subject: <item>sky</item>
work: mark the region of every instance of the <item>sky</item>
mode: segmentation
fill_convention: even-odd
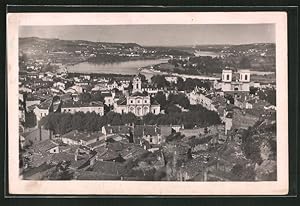
[[[236,44],[259,43],[275,43],[275,24],[240,24],[200,25],[190,24],[192,25],[108,25],[58,26],[21,26],[19,32],[20,37],[56,38],[66,40],[82,40],[106,42],[131,43],[136,43],[145,46],[168,46],[199,45],[222,44]]]

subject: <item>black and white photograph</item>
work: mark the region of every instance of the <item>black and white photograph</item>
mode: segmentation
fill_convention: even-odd
[[[245,191],[248,183],[252,186],[253,192],[260,191],[255,184],[276,184],[280,182],[286,184],[287,148],[287,117],[282,115],[287,111],[286,82],[284,82],[287,72],[285,42],[277,38],[287,33],[279,34],[275,15],[264,14],[267,19],[264,23],[263,18],[252,18],[263,22],[251,22],[251,16],[241,15],[241,22],[234,22],[236,15],[218,17],[217,21],[209,16],[207,22],[203,18],[187,14],[177,22],[171,18],[177,14],[164,14],[171,17],[165,19],[153,14],[135,14],[141,16],[136,21],[128,14],[119,14],[120,17],[103,20],[100,16],[91,23],[83,22],[89,14],[77,22],[66,16],[61,23],[52,24],[54,17],[46,18],[48,14],[40,17],[47,23],[41,24],[42,20],[34,23],[29,13],[28,20],[22,19],[24,23],[13,26],[17,29],[14,45],[14,63],[9,72],[14,72],[12,97],[18,109],[9,125],[15,133],[14,140],[14,150],[9,152],[15,160],[8,164],[13,164],[14,175],[20,182],[33,182],[23,188],[34,187],[38,184],[62,183],[61,192],[67,184],[102,182],[107,185],[117,183],[118,191],[125,188],[119,185],[137,183],[135,191],[139,190],[139,183],[151,184],[152,190],[156,183],[173,184],[205,184],[207,188],[225,183],[237,185],[234,191]],[[269,185],[269,192],[282,193],[285,189],[273,189]],[[156,23],[148,23],[151,15],[156,17]],[[224,193],[229,193],[232,187],[225,186]],[[214,194],[213,187],[205,193]],[[149,194],[164,193],[163,189]],[[73,14],[78,20],[82,14]],[[242,23],[242,19],[248,19],[249,23]],[[190,194],[194,194],[198,191],[193,189]],[[261,187],[261,191],[265,193],[265,187]],[[191,20],[184,24],[185,19]],[[280,19],[284,20],[278,11]]]

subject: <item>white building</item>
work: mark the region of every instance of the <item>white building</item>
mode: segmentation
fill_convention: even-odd
[[[233,75],[232,70],[223,70],[222,73],[222,91],[225,92],[230,93],[245,92],[249,92],[250,90],[250,71],[248,70],[239,70],[238,72],[239,76],[240,77],[234,80],[233,79]]]
[[[49,114],[49,109],[52,103],[52,99],[47,99],[49,100],[46,100],[40,104],[35,107],[33,111],[36,116],[37,122],[38,123],[41,119]]]
[[[149,113],[158,114],[160,113],[160,105],[156,102],[151,102],[150,96],[141,94],[137,92],[132,95],[122,99],[114,103],[114,111],[118,113],[127,113],[131,112],[137,116],[143,116]]]
[[[90,133],[86,132],[80,132],[76,130],[74,130],[61,136],[61,139],[63,143],[70,145],[81,145],[85,146],[89,145],[98,141],[104,140],[105,137],[104,136],[101,132]]]
[[[82,103],[71,101],[69,102],[63,102],[61,106],[61,112],[65,113],[69,113],[73,114],[77,112],[81,112],[85,113],[90,112],[94,112],[99,115],[102,116],[104,115],[104,106],[102,102],[97,101],[86,103]]]
[[[65,89],[65,83],[61,82],[55,82],[53,85],[53,86],[63,90]]]
[[[169,83],[173,83],[177,84],[177,81],[178,77],[174,76],[167,76],[165,77],[166,81],[168,81]]]
[[[138,74],[133,80],[133,93],[132,95],[128,95],[123,98],[122,98],[114,103],[114,111],[118,113],[128,113],[130,112],[140,117],[145,115],[149,113],[158,114],[160,113],[160,106],[156,101],[152,101],[149,95],[146,95],[142,93],[141,78]]]

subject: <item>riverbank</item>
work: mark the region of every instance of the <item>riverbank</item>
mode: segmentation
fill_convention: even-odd
[[[164,72],[159,70],[156,70],[152,68],[146,67],[142,68],[140,70],[142,74],[151,74],[152,76],[155,75],[166,75],[180,77],[185,80],[186,79],[188,78],[193,79],[208,80],[212,81],[216,80],[220,80],[220,77],[216,77],[216,75],[212,76],[195,75],[181,74],[168,72]]]

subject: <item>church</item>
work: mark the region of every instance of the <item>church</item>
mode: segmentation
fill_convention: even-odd
[[[146,114],[151,113],[156,114],[156,115],[160,113],[160,105],[147,94],[143,93],[142,92],[142,82],[141,77],[138,73],[133,79],[132,85],[133,85],[132,93],[121,98],[117,101],[114,102],[114,112],[122,114],[131,112],[132,113],[139,117],[145,116]]]
[[[238,72],[237,73],[233,73],[232,70],[223,70],[222,73],[222,83],[221,88],[224,93],[231,93],[235,94],[240,93],[249,93],[250,89],[250,70],[244,70],[238,70]]]

